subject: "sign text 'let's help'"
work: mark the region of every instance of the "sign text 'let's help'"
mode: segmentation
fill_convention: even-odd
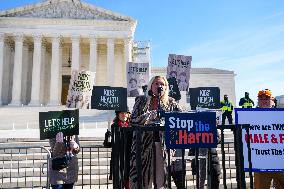
[[[199,113],[165,113],[166,142],[167,148],[174,149],[202,148],[215,148],[217,145],[217,139],[216,116],[216,112],[201,112]]]
[[[54,138],[58,132],[62,132],[66,136],[79,135],[79,111],[80,110],[77,109],[73,110],[54,111],[44,112],[40,112],[39,115],[40,136],[40,140]]]

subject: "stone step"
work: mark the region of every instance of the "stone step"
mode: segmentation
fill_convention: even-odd
[[[0,182],[0,187],[3,188],[40,188],[45,187],[46,181],[47,180],[42,180],[42,182],[31,180],[33,179],[27,178],[25,182],[23,179],[19,180],[13,180],[12,182],[8,183],[9,182],[2,184]],[[102,179],[98,179],[94,180],[89,178],[87,178],[82,181],[83,180],[77,180],[79,181],[75,183],[75,189],[79,189],[82,188],[82,183],[85,183],[84,184],[83,188],[96,188],[105,189],[107,188],[112,189],[112,182],[106,178]],[[237,183],[236,179],[226,179],[226,182],[227,188],[235,188],[237,187]],[[191,189],[196,188],[196,184],[195,180],[187,180],[185,184],[187,189]],[[223,184],[223,180],[221,178],[220,183],[220,187],[218,188],[222,189],[224,188]],[[172,189],[176,189],[176,187],[173,181],[171,183],[171,187]],[[248,185],[249,181],[249,178],[246,178],[247,187]],[[205,184],[205,189],[207,184],[207,182],[206,181]]]
[[[41,140],[38,138],[28,138],[18,137],[16,138],[0,138],[0,144],[5,143],[12,143],[21,142],[38,143],[43,143],[41,142],[48,144],[49,139]],[[83,141],[102,141],[104,140],[104,136],[98,137],[89,137],[79,136],[80,142]],[[94,130],[89,130],[92,131]],[[105,130],[106,132],[106,129]]]
[[[47,159],[46,153],[42,153],[26,154],[22,154],[12,153],[14,154],[8,153],[4,153],[0,154],[0,161],[16,161],[33,160],[43,160]],[[99,155],[97,152],[92,152],[91,154],[88,152],[84,153],[83,155],[83,159],[91,159],[106,158],[110,158],[111,156],[111,151],[105,152],[100,151]],[[79,153],[78,156],[78,158],[82,159],[82,153]]]
[[[79,174],[79,180],[77,185],[82,185],[82,172],[83,174],[84,185],[89,184],[90,180],[90,176],[92,177],[91,182],[92,183],[91,188],[99,188],[99,183],[102,184],[100,187],[106,187],[106,183],[111,182],[107,179],[109,171],[109,164],[111,149],[103,148],[102,145],[97,145],[94,149],[94,141],[87,141],[81,142],[81,151],[78,156],[79,158],[79,166],[82,165],[82,152],[83,150],[83,172],[81,167],[80,166]],[[18,179],[18,187],[24,187],[24,182],[19,182],[19,177],[25,177],[33,180],[38,181],[41,175],[39,167],[45,162],[46,155],[41,153],[42,149],[32,149],[30,152],[34,154],[19,154],[19,150],[15,149],[11,150],[5,150],[4,154],[0,149],[0,161],[3,163],[4,169],[2,167],[2,178],[8,179],[10,183],[10,177]],[[235,167],[235,163],[234,144],[225,144],[225,157],[226,177],[234,177],[230,179],[235,181],[236,172]],[[191,174],[191,165],[189,161],[187,161],[186,166],[187,175],[187,179],[191,180],[195,178]],[[11,146],[14,147],[31,144],[29,142],[23,143],[19,141]],[[220,143],[217,150],[220,160],[222,159]],[[27,187],[28,188],[39,186],[36,182],[33,184],[29,183]],[[17,187],[17,182],[13,182],[9,185],[12,187]],[[2,187],[0,179],[0,188],[4,188],[10,184],[8,183],[4,183],[6,186]],[[48,141],[43,141],[42,143],[48,146]],[[235,182],[229,182],[229,178],[227,184],[230,183],[234,186]],[[96,143],[102,143],[102,140],[97,140]],[[34,140],[32,144],[35,144],[39,141]],[[46,174],[46,164],[43,170]],[[11,166],[16,169],[10,170]],[[25,152],[25,150],[21,150],[21,153]],[[188,181],[187,183],[192,183],[192,181]],[[76,187],[77,188],[83,188],[80,186]],[[90,164],[90,162],[90,156],[92,160]],[[82,187],[87,189],[87,186]],[[221,180],[223,176],[221,173]],[[109,188],[112,187],[110,183]],[[99,160],[98,157],[98,151],[99,153]],[[17,166],[21,168],[19,170]],[[44,187],[44,184],[40,185]],[[33,169],[32,167],[36,167]]]
[[[43,140],[44,141],[37,140],[39,141],[26,141],[8,142],[0,142],[0,146],[3,148],[4,147],[15,147],[22,146],[20,147],[31,146],[42,146],[49,147],[49,141]],[[81,146],[99,145],[102,145],[104,139],[98,138],[96,139],[98,140],[82,140],[79,136],[79,142]]]
[[[0,116],[1,120],[0,124],[0,128],[5,130],[10,129],[24,129],[28,128],[39,129],[39,112],[55,111],[59,111],[67,109],[67,108],[63,106],[51,107],[30,107],[26,106],[22,107],[14,107],[4,106],[0,108]],[[79,109],[79,116],[80,128],[83,128],[83,124],[85,128],[107,128],[107,121],[110,117],[112,120],[115,116],[114,111],[107,111],[90,109]],[[11,118],[11,115],[18,118],[16,119]],[[109,117],[109,112],[111,113]]]
[[[40,171],[46,172],[46,165],[42,166],[44,162],[42,162],[41,166],[37,167],[38,166],[30,167],[26,166],[26,164],[21,165],[20,163],[15,164],[15,165],[16,166],[9,164],[8,163],[6,167],[5,164],[2,165],[0,174],[7,175],[14,174],[12,175],[22,174],[24,173],[29,175],[29,176],[37,174],[38,175],[40,175]],[[107,162],[101,163],[101,161],[99,165],[95,164],[85,163],[84,162],[83,167],[81,161],[79,164],[80,166],[79,168],[80,172],[83,168],[83,172],[91,173],[92,175],[93,171],[95,173],[100,172],[100,174],[106,174],[110,168],[109,160],[108,162]],[[235,166],[232,164],[230,165],[231,162],[226,162],[225,167],[226,165],[226,172],[228,173],[233,171],[231,170],[235,170]],[[192,163],[188,162],[186,164],[186,171],[191,171],[191,164]],[[36,165],[38,164],[33,164]]]
[[[46,151],[39,146],[34,146],[20,147],[23,148],[19,150],[17,147],[2,147],[1,145],[0,150],[0,155],[3,154],[14,154],[12,155],[21,154],[27,154],[32,153],[30,154],[42,153],[47,154],[47,151]],[[92,145],[88,146],[81,146],[80,153],[87,153],[91,152],[95,153],[100,152],[110,152],[111,150],[111,148],[105,148],[101,145]],[[49,147],[46,148],[49,149]]]
[[[43,164],[47,162],[46,160],[40,161],[41,160],[36,161],[30,160],[26,160],[24,161],[2,161],[3,164],[2,164],[1,168],[4,169],[11,169],[26,168],[30,168],[42,167]],[[92,160],[91,163],[88,159],[84,159],[83,161],[80,159],[78,159],[78,162],[79,166],[83,166],[81,165],[88,166],[92,165],[95,166],[104,166],[109,165],[109,161],[106,160],[106,158],[101,158],[100,161],[96,160],[98,161]]]

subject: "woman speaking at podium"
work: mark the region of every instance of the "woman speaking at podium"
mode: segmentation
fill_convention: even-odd
[[[159,119],[158,113],[162,111],[168,112],[173,111],[181,111],[181,109],[174,99],[168,96],[169,92],[169,88],[168,83],[166,78],[161,76],[154,76],[150,81],[147,88],[149,92],[144,96],[140,96],[136,97],[135,102],[133,109],[131,123],[136,124],[141,126],[145,126],[149,124],[157,123]],[[154,165],[156,166],[156,179],[157,189],[165,187],[166,183],[165,168],[165,163],[163,155],[163,138],[160,133],[155,134],[151,131],[152,132],[142,132],[141,148],[142,174],[142,189],[148,189],[152,188],[152,184],[154,181]],[[134,133],[131,151],[130,170],[130,188],[133,189],[137,188],[137,178],[136,155],[136,136]],[[156,162],[155,164],[154,163],[153,146],[153,142],[155,142]],[[175,182],[177,180],[174,178]]]

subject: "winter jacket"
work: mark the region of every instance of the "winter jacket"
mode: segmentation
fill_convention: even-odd
[[[76,153],[73,153],[73,155],[69,163],[68,167],[58,171],[52,169],[52,162],[50,159],[49,164],[49,181],[51,185],[64,184],[70,184],[75,183],[78,179],[78,169],[79,171],[78,163],[78,159],[76,155],[79,151],[76,151]],[[65,156],[66,152],[66,148],[64,143],[62,143],[56,142],[55,138],[49,140],[52,156],[54,158],[61,157]],[[79,141],[78,136],[75,136],[75,141],[79,146]]]

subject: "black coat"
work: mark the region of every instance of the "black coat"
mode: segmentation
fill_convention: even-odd
[[[211,159],[209,160],[211,169],[210,168],[211,185],[211,189],[219,189],[220,177],[221,171],[220,162],[216,148],[210,148]],[[193,158],[191,166],[193,174],[194,175],[196,175],[196,168],[195,161]],[[195,149],[190,149],[189,154],[191,156],[195,155]],[[217,140],[219,144],[221,143],[221,139],[219,134],[217,131]]]
[[[129,180],[130,164],[130,156],[131,152],[132,138],[133,132],[131,131],[127,128],[123,128],[119,127],[118,123],[116,122],[111,125],[112,141],[111,163],[111,172],[115,171],[114,172],[114,174],[119,173],[119,177],[123,180]]]

